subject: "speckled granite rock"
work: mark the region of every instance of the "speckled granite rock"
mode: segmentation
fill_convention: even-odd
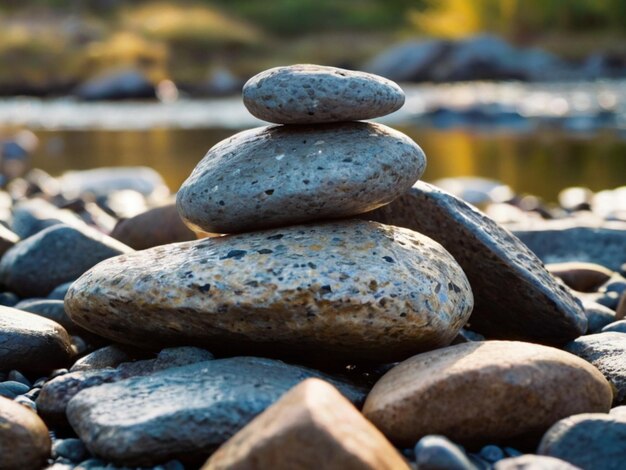
[[[39,316],[8,307],[0,306],[0,370],[43,371],[64,367],[68,364],[74,354],[68,333],[57,323]]]
[[[317,371],[268,359],[245,357],[238,357],[204,362],[88,389],[75,396],[69,403],[67,413],[71,425],[93,454],[106,460],[129,465],[152,465],[180,455],[209,454],[294,386],[306,378],[317,377],[331,382],[353,403],[359,403],[365,396],[361,390],[342,382],[332,379]]]
[[[520,241],[481,212],[454,196],[426,183],[418,182],[410,191],[390,204],[362,217],[394,225],[407,227],[429,236],[440,243],[452,254],[462,267],[471,283],[475,298],[475,306],[470,319],[471,329],[493,338],[526,340],[551,344],[560,344],[584,334],[588,325],[583,309],[576,299],[545,270],[540,260]]]
[[[585,469],[622,470],[626,459],[626,417],[615,414],[586,413],[568,417],[557,422],[545,433],[538,448],[538,453],[558,458]]]
[[[0,282],[10,290],[23,297],[43,297],[60,284],[77,278],[87,270],[102,260],[134,250],[119,242],[88,227],[79,229],[59,224],[50,227],[18,243],[0,259]]]
[[[72,285],[65,300],[67,312],[74,321],[89,330],[118,342],[156,347],[172,344],[194,344],[229,353],[255,352],[296,353],[340,360],[364,360],[381,362],[405,358],[414,353],[448,345],[468,318],[472,307],[472,294],[464,274],[451,256],[438,244],[416,232],[375,223],[352,220],[333,223],[304,225],[163,246],[115,258],[99,264]]]
[[[615,332],[605,332],[583,336],[565,345],[564,349],[571,353],[576,355],[589,362],[601,371],[609,381],[616,389],[615,404],[622,405],[626,404],[626,334]]]
[[[571,464],[563,460],[552,457],[530,454],[517,457],[504,459],[496,463],[493,470],[583,470],[578,467]]]
[[[610,409],[612,398],[611,387],[599,371],[578,357],[554,348],[528,343],[504,341],[488,341],[461,344],[417,355],[403,362],[385,374],[376,384],[369,394],[363,409],[363,414],[393,442],[402,445],[410,445],[427,434],[442,434],[456,442],[471,444],[495,443],[508,439],[538,436],[557,420],[580,412],[605,412]]]
[[[260,119],[278,124],[307,124],[365,120],[389,114],[401,108],[405,99],[404,92],[396,83],[376,75],[332,67],[306,64],[300,64],[291,66],[277,67],[261,72],[250,79],[243,87],[243,98],[244,104],[251,114]]]
[[[397,451],[378,430],[361,415],[358,410],[331,385],[318,379],[307,379],[292,389],[237,433],[215,453],[211,457],[201,469],[206,470],[241,470],[259,468],[282,470],[323,468],[330,470],[359,469],[366,470],[409,470],[410,468]]]
[[[51,451],[51,442],[46,425],[36,414],[25,407],[11,400],[0,397],[0,467],[4,470],[38,470],[44,467]]]
[[[376,123],[352,122],[313,126],[274,126],[258,128],[239,133],[219,143],[210,150],[181,187],[177,195],[177,206],[183,220],[197,230],[220,233],[232,233],[331,218],[339,218],[363,213],[388,203],[406,191],[423,173],[426,163],[425,155],[417,144],[400,132]]]

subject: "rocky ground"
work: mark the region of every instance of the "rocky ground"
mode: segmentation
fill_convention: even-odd
[[[394,112],[405,100],[395,83],[370,74],[309,66],[274,69],[255,76],[244,88],[244,104],[256,117],[285,126],[259,128],[237,134],[212,148],[181,187],[175,201],[159,175],[147,168],[110,168],[50,176],[37,169],[11,181],[0,195],[0,344],[0,467],[17,469],[190,468],[518,469],[620,469],[626,458],[626,199],[623,188],[594,193],[582,187],[563,190],[558,206],[545,205],[531,196],[519,196],[502,184],[477,178],[446,179],[430,184],[418,181],[426,165],[425,154],[410,138],[384,125],[358,121]]]

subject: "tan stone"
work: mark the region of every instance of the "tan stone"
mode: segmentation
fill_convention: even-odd
[[[0,397],[0,469],[5,470],[25,470],[42,468],[50,454],[51,448],[51,441],[46,426],[36,413],[17,403],[4,397]]]
[[[493,443],[511,438],[536,437],[561,418],[584,412],[608,412],[613,398],[610,384],[595,367],[573,355],[554,348],[530,343],[503,341],[488,341],[461,344],[417,355],[394,367],[378,381],[368,396],[362,412],[393,442],[404,445],[411,445],[426,434],[442,434],[454,441],[469,444]]]
[[[319,379],[308,379],[289,391],[277,402],[243,428],[221,447],[203,466],[203,470],[259,470],[263,469],[282,470],[316,469],[339,470],[401,470],[410,468],[397,451],[377,429],[360,414],[356,408],[331,385]]]
[[[555,276],[560,278],[566,285],[575,290],[581,292],[594,292],[603,284],[609,280],[614,272],[602,266],[594,263],[574,262],[564,262],[558,263],[547,264],[546,269]]]

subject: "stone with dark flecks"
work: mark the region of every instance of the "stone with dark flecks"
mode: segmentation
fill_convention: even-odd
[[[536,438],[557,420],[580,412],[607,412],[613,399],[610,385],[597,369],[585,361],[573,355],[555,348],[536,344],[508,341],[486,341],[460,344],[420,354],[402,362],[384,375],[371,390],[363,408],[364,415],[397,445],[405,445],[430,434],[440,434],[464,445],[498,444],[506,440]]]
[[[43,421],[34,412],[15,402],[6,398],[0,397],[0,467],[4,470],[38,470],[43,468],[50,453],[51,443],[47,428]]]
[[[424,234],[441,243],[457,260],[467,275],[475,296],[475,305],[469,322],[471,329],[492,338],[526,340],[551,344],[562,344],[585,333],[587,324],[583,310],[577,300],[545,270],[541,262],[526,246],[484,214],[455,196],[426,183],[418,182],[410,191],[390,204],[362,217],[394,225],[406,227]]]
[[[571,464],[563,460],[552,457],[530,454],[520,456],[501,460],[494,465],[494,470],[583,470],[578,467]]]
[[[8,307],[0,307],[0,370],[9,370],[13,368],[23,371],[46,371],[66,365],[74,355],[69,335],[62,326],[52,321],[39,316]]]
[[[468,318],[472,307],[472,294],[464,274],[454,260],[439,244],[413,231],[370,222],[350,220],[340,222],[297,226],[163,246],[118,257],[99,264],[73,284],[65,300],[66,310],[74,322],[91,331],[117,342],[156,348],[178,344],[205,346],[213,351],[233,353],[286,353],[341,362],[345,360],[385,362],[405,358],[414,353],[448,345]],[[385,257],[393,258],[394,263],[386,262]]]
[[[243,428],[214,453],[201,470],[227,470],[266,469],[282,470],[323,468],[330,470],[356,469],[365,470],[409,470],[410,468],[398,452],[372,424],[367,421],[350,402],[328,383],[312,378],[300,383],[284,395],[275,403]]]
[[[273,126],[257,128],[239,133],[215,145],[199,163],[177,193],[177,209],[185,222],[196,230],[221,233],[234,233],[332,218],[341,218],[369,211],[388,203],[405,192],[423,173],[426,163],[425,155],[419,146],[405,135],[381,124],[361,122],[349,122],[314,126]]]
[[[416,462],[420,470],[475,470],[476,468],[467,457],[462,449],[443,436],[437,435],[429,435],[421,438],[415,447],[415,452]]]
[[[557,422],[544,434],[537,451],[539,454],[559,458],[583,469],[622,470],[626,459],[626,416],[617,414],[584,413],[568,417]]]
[[[18,243],[0,259],[0,283],[22,297],[44,297],[53,289],[64,282],[76,279],[87,270],[102,260],[133,250],[119,242],[90,228],[77,229],[66,225],[54,225]]]
[[[249,112],[259,119],[280,124],[311,124],[371,119],[389,114],[401,108],[405,101],[404,91],[395,83],[382,77],[364,72],[347,70],[333,67],[308,64],[299,64],[269,69],[254,76],[243,86],[243,102]]]
[[[584,359],[589,362],[602,372],[609,381],[616,388],[615,404],[626,404],[626,335],[618,332],[606,332],[583,336],[565,345],[564,349]]]
[[[179,456],[208,455],[294,386],[309,377],[321,378],[331,383],[353,403],[359,403],[364,397],[363,391],[344,382],[333,379],[315,370],[262,358],[239,357],[209,361],[167,370],[144,377],[136,377],[82,391],[69,402],[67,413],[70,423],[92,454],[105,460],[128,465],[154,465]]]

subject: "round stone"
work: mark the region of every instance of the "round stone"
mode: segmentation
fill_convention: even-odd
[[[368,73],[318,65],[302,64],[269,69],[254,76],[243,86],[243,101],[249,112],[259,119],[280,124],[307,124],[363,120],[387,115],[401,108],[405,101],[404,91],[395,83],[382,77]]]
[[[241,132],[219,143],[210,150],[181,187],[177,195],[177,206],[182,219],[194,229],[218,233],[233,233],[332,218],[342,218],[369,211],[388,203],[405,192],[423,173],[426,163],[425,155],[419,146],[405,135],[385,126],[373,123],[354,122],[319,126],[269,126]]]
[[[72,285],[65,300],[68,313],[75,322],[89,330],[118,342],[157,348],[175,344],[196,344],[214,351],[242,353],[283,352],[343,360],[371,360],[380,362],[404,359],[414,353],[448,345],[466,321],[472,309],[473,299],[467,278],[450,254],[434,241],[413,231],[371,222],[349,220],[340,222],[289,227],[162,246],[114,258],[99,264]]]
[[[612,401],[612,391],[610,385],[598,370],[576,356],[554,348],[528,343],[505,341],[488,341],[461,344],[417,355],[403,362],[385,374],[376,384],[368,396],[363,412],[386,436],[399,445],[409,444],[428,434],[442,434],[457,442],[472,445],[504,441],[508,439],[536,437],[561,418],[584,412],[608,412]]]

